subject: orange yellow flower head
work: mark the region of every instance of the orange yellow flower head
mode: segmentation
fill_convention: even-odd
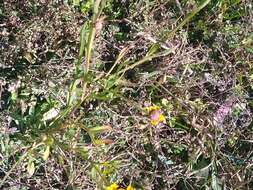
[[[151,125],[156,126],[160,123],[162,123],[166,121],[165,118],[165,117],[162,113],[160,107],[156,106],[148,106],[150,107],[146,107],[145,109],[148,113],[150,118],[150,121]]]
[[[115,183],[111,184],[110,186],[106,187],[106,190],[118,190],[118,185]]]
[[[128,185],[126,190],[134,190],[134,188],[130,185]]]
[[[130,185],[128,185],[126,189],[122,188],[119,188],[117,184],[115,183],[111,184],[110,186],[106,187],[106,189],[104,190],[134,190],[134,188]]]

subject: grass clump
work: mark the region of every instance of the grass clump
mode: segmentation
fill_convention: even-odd
[[[2,44],[0,77],[1,117],[0,188],[7,189],[128,189],[252,189],[252,97],[252,3],[244,1],[126,1],[110,0],[76,1],[61,3],[54,1],[25,2],[23,4],[7,1],[0,6]]]

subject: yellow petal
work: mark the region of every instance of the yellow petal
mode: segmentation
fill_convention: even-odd
[[[106,187],[106,190],[117,190],[118,189],[118,185],[115,183],[111,184],[110,186]]]
[[[130,185],[129,184],[126,190],[134,190],[134,188]]]
[[[160,114],[159,117],[159,121],[161,122],[165,122],[165,118],[164,115]]]
[[[149,113],[153,111],[161,109],[157,106],[150,106],[145,108],[144,108],[148,113],[149,111]]]
[[[159,121],[155,120],[152,120],[150,121],[151,125],[155,126],[158,125]]]

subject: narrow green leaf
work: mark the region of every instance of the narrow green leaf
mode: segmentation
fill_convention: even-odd
[[[159,43],[154,43],[156,44],[153,44],[147,53],[146,56],[150,56],[157,52],[157,51],[160,47]]]
[[[34,162],[30,159],[27,164],[27,167],[28,177],[32,177],[35,171],[35,167]]]
[[[46,148],[44,152],[42,157],[44,161],[45,159],[45,162],[48,158],[50,153],[50,146],[46,146]]]
[[[93,127],[89,129],[89,132],[94,134],[99,133],[108,132],[106,131],[111,131],[112,129],[112,127],[108,125],[104,125],[104,126]]]
[[[178,30],[180,29],[186,24],[199,12],[210,3],[211,0],[204,0],[206,1],[202,1],[204,2],[197,7],[197,8],[187,15],[181,23],[174,29],[173,30],[166,33],[163,38],[164,38],[165,41],[173,37]]]

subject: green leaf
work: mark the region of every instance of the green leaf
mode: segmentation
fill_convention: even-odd
[[[90,22],[85,22],[82,27],[81,30],[80,37],[80,41],[79,56],[76,66],[77,67],[77,72],[79,71],[78,69],[81,69],[78,67],[80,67],[82,60],[82,58],[84,54],[85,48],[87,45],[87,44],[89,33],[91,26]]]
[[[44,152],[42,157],[44,161],[45,159],[45,162],[48,158],[50,153],[50,146],[46,146],[46,148]]]
[[[99,133],[108,132],[106,131],[111,131],[112,129],[112,127],[108,125],[103,125],[105,126],[101,126],[89,128],[89,132],[94,134]]]
[[[73,0],[73,6],[80,6],[80,0]]]
[[[110,144],[114,143],[113,142],[113,140],[109,139],[100,139],[98,140],[94,140],[93,143],[97,145]]]
[[[215,162],[213,162],[212,169],[212,173],[211,178],[212,182],[211,180],[211,186],[213,190],[220,190],[224,189],[222,187],[222,183],[220,179],[218,178],[217,173],[217,167]]]
[[[88,150],[84,147],[80,146],[76,148],[77,153],[78,151],[79,156],[83,158],[83,159],[87,159],[88,155]]]
[[[211,185],[213,190],[222,190],[223,188],[222,187],[219,179],[213,171],[212,176],[212,180]]]
[[[59,110],[55,108],[53,108],[51,109],[45,113],[43,115],[43,119],[41,120],[46,121],[47,121],[52,119],[56,117],[59,113]]]
[[[92,8],[92,4],[91,0],[87,0],[86,2],[82,3],[81,4],[80,8],[82,13],[85,14],[87,14],[90,9]]]
[[[11,94],[11,101],[14,102],[17,100],[18,94],[14,91],[12,91]]]
[[[146,56],[150,56],[157,52],[160,47],[161,46],[157,43],[156,43],[152,45],[146,55]]]
[[[163,37],[164,41],[171,38],[175,35],[178,30],[179,30],[186,24],[197,14],[212,1],[210,0],[204,0],[199,6],[186,16],[182,22],[176,27],[171,31],[167,32]]]
[[[35,167],[34,163],[30,158],[27,164],[27,169],[29,179],[31,177],[32,177],[35,171]]]
[[[253,54],[253,48],[251,48],[247,47],[246,50],[247,52]]]
[[[79,79],[77,79],[73,81],[70,86],[68,90],[67,99],[67,105],[69,106],[75,104],[78,100],[78,99],[81,95],[81,90],[82,89],[78,88],[78,86],[81,82],[81,80]]]

